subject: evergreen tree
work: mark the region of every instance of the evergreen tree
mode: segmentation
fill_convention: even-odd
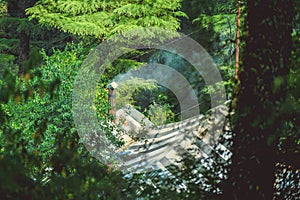
[[[93,36],[99,39],[100,41],[115,33],[118,33],[130,29],[140,27],[147,27],[154,26],[174,30],[178,29],[180,25],[178,17],[182,16],[186,16],[183,12],[179,11],[181,4],[180,5],[181,0],[170,0],[166,1],[160,0],[153,1],[149,0],[142,1],[138,0],[130,1],[131,0],[120,1],[114,0],[110,1],[98,0],[85,1],[68,0],[64,1],[44,0],[39,0],[34,7],[27,9],[27,14],[29,14],[31,19],[37,19],[42,24],[48,26],[57,28],[63,31],[82,36]]]
[[[10,18],[10,23],[14,23],[18,24],[17,27],[19,42],[18,62],[20,66],[19,71],[20,74],[24,73],[24,63],[29,57],[30,48],[29,44],[30,38],[29,34],[31,26],[28,23],[26,15],[25,10],[26,9],[31,6],[37,1],[35,0],[24,1],[14,0],[8,0],[7,3],[7,8],[8,14]]]
[[[67,41],[69,41],[69,37],[67,34],[63,34],[57,31],[48,30],[39,26],[35,20],[29,21],[25,12],[25,9],[33,5],[37,0],[24,1],[16,0],[8,0],[0,2],[1,11],[0,9],[0,56],[2,71],[6,69],[12,71],[12,64],[15,69],[15,64],[19,66],[18,73],[23,74],[28,73],[29,70],[41,61],[41,56],[38,51],[43,48],[48,52],[51,52],[53,47],[63,49]]]

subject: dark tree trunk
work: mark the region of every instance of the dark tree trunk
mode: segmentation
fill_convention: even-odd
[[[25,72],[25,68],[24,66],[26,59],[27,61],[29,57],[30,47],[29,41],[30,43],[30,38],[28,32],[25,30],[21,30],[20,32],[20,36],[19,53],[19,63],[20,67],[19,70],[19,74],[24,74]],[[25,18],[27,17],[25,11],[25,9],[29,7],[28,3],[30,2],[28,1],[21,1],[23,0],[19,1],[19,8],[20,18]]]
[[[25,72],[24,64],[27,59],[29,58],[30,48],[30,37],[28,31],[27,31],[23,29],[23,30],[20,31],[19,36],[20,41],[19,48],[18,63],[20,67],[19,68],[19,74],[24,74]],[[33,5],[37,1],[35,0],[9,0],[8,3],[8,12],[12,18],[13,17],[20,18],[20,22],[18,23],[22,23],[21,19],[27,18],[25,11],[28,8]]]
[[[22,30],[20,33],[20,37],[19,54],[19,63],[20,67],[19,70],[19,74],[23,74],[25,73],[25,69],[24,64],[25,66],[25,61],[28,60],[29,56],[30,48],[30,38],[28,34],[26,34],[26,31]]]
[[[276,152],[277,151],[276,142],[283,122],[280,113],[281,107],[284,101],[286,94],[286,87],[290,64],[292,40],[291,41],[292,21],[292,0],[247,0],[248,18],[247,17],[248,26],[248,34],[243,62],[239,73],[240,83],[239,90],[237,96],[236,111],[236,118],[234,130],[232,167],[230,166],[229,179],[224,191],[224,198],[230,200],[242,200],[246,199],[257,200],[271,200],[273,195],[273,186],[275,178]]]

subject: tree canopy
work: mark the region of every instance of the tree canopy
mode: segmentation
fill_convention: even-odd
[[[180,10],[180,0],[160,1],[105,1],[101,0],[83,1],[70,0],[66,1],[40,0],[34,7],[27,9],[27,14],[29,14],[31,19],[33,18],[38,20],[41,24],[59,29],[63,31],[82,36],[92,36],[102,40],[114,34],[130,29],[140,27],[148,27],[155,26],[168,29],[177,30],[180,26],[180,21],[178,17],[184,17],[187,15]]]

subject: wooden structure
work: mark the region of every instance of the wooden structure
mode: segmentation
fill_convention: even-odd
[[[116,82],[112,82],[108,87],[108,99],[110,103],[111,107],[110,111],[109,112],[110,114],[115,115],[116,115],[116,89],[118,85]]]
[[[225,119],[228,114],[228,107],[224,104],[218,106],[210,110],[207,115],[202,115],[200,114],[182,121],[164,125],[156,126],[140,112],[129,105],[117,111],[115,110],[116,106],[116,92],[117,84],[113,82],[109,87],[109,100],[111,104],[110,114],[116,115],[115,123],[121,126],[125,132],[121,133],[113,133],[124,139],[125,144],[122,149],[119,150],[118,153],[123,162],[119,164],[119,167],[129,171],[144,172],[147,170],[152,170],[165,169],[165,167],[171,164],[175,164],[182,159],[182,154],[187,153],[195,158],[207,157],[213,152],[218,154],[223,160],[228,160],[231,154],[229,150],[225,146],[220,143],[218,139],[225,129],[231,131],[229,126],[225,124]]]
[[[228,160],[231,154],[229,150],[225,146],[220,143],[218,139],[225,129],[230,131],[230,127],[224,125],[224,116],[227,116],[228,112],[227,106],[221,105],[211,110],[210,113],[214,112],[213,119],[210,114],[206,115],[199,115],[183,121],[159,126],[154,126],[152,122],[132,107],[128,105],[127,107],[117,111],[117,118],[118,120],[124,128],[126,133],[122,135],[122,137],[126,143],[123,149],[119,151],[119,155],[125,161],[119,166],[122,168],[130,171],[141,172],[147,170],[152,170],[165,169],[165,166],[176,163],[181,160],[184,153],[187,153],[195,158],[207,157],[213,153],[217,153],[224,161]]]

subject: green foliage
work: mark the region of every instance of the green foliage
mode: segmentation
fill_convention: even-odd
[[[107,136],[112,143],[122,146],[123,142],[110,133],[114,130],[123,131],[120,127],[109,126],[109,122],[114,119],[107,113],[110,108],[107,98],[107,85],[117,75],[140,67],[151,58],[160,63],[169,65],[188,78],[199,98],[201,111],[209,109],[209,94],[213,93],[219,85],[225,85],[228,98],[232,98],[234,83],[233,77],[234,73],[233,61],[234,49],[236,0],[218,0],[214,1],[200,0],[183,1],[183,9],[180,0],[127,0],[123,1],[87,0],[41,0],[26,11],[30,16],[31,22],[26,18],[20,18],[21,12],[8,13],[7,3],[18,3],[23,1],[10,1],[0,1],[0,134],[0,179],[4,184],[0,184],[0,199],[216,199],[226,171],[226,165],[213,157],[214,161],[209,169],[203,166],[210,162],[209,158],[195,161],[186,156],[182,163],[182,167],[170,166],[169,170],[174,176],[158,172],[143,175],[139,174],[128,180],[120,172],[112,171],[92,158],[82,143],[74,126],[71,110],[73,81],[82,61],[90,49],[70,44],[64,49],[65,42],[83,40],[85,46],[94,46],[116,33],[122,33],[132,28],[154,26],[174,30],[182,28],[206,48],[218,65],[224,81],[210,88],[204,86],[204,82],[183,59],[161,51],[153,55],[153,51],[149,50],[131,52],[107,66],[105,73],[100,78],[95,99],[96,112],[99,120],[106,123]],[[240,131],[256,128],[251,134],[256,134],[260,131],[265,131],[263,148],[278,144],[279,152],[278,160],[289,164],[298,165],[300,149],[299,130],[300,86],[299,53],[299,3],[295,1],[296,17],[293,34],[292,66],[287,76],[266,76],[265,80],[255,78],[267,72],[270,67],[251,62],[244,63],[250,65],[248,83],[241,83],[248,95],[242,100],[251,106],[242,106],[239,115],[241,119],[246,116],[253,117],[251,122],[247,119]],[[117,104],[120,107],[129,103],[139,108],[156,124],[173,122],[179,113],[176,98],[163,88],[159,87],[152,81],[135,79],[125,83],[117,89],[119,98]],[[26,65],[29,72],[20,77],[17,76],[18,67],[16,63],[19,53],[19,37],[22,32],[30,35],[32,51]],[[282,104],[265,101],[269,94],[280,92],[285,85],[286,92],[281,99]],[[266,115],[260,116],[252,105],[266,110]],[[259,140],[260,136],[249,138],[247,134],[242,141],[249,142]],[[265,162],[256,158],[254,163],[238,168],[243,169],[256,164]],[[271,49],[251,48],[263,52],[273,51]],[[246,152],[258,150],[257,146],[251,146]],[[252,99],[258,96],[262,98],[254,104]],[[261,61],[271,62],[264,56],[260,56]],[[144,32],[145,37],[158,33]],[[36,24],[36,20],[42,25],[53,30],[49,30]],[[273,124],[279,129],[266,129]],[[54,46],[62,50],[50,50]],[[258,87],[262,82],[267,84],[263,87]],[[247,187],[258,188],[251,183]],[[162,35],[161,40],[171,37]],[[267,39],[274,35],[263,35]],[[40,53],[41,46],[46,49]],[[246,174],[247,181],[252,178]],[[280,5],[277,10],[284,8]],[[184,12],[190,16],[189,20]],[[243,151],[242,147],[238,153]]]
[[[63,37],[67,37],[61,34],[54,31],[47,30],[38,25],[36,21],[29,21],[25,14],[25,9],[33,4],[36,0],[22,1],[9,0],[5,1],[1,1],[0,33],[0,49],[1,57],[3,53],[4,54],[14,56],[15,58],[13,62],[20,65],[20,70],[22,67],[22,71],[29,71],[33,67],[39,64],[31,62],[37,59],[38,52],[42,47],[49,53],[52,47],[63,47],[66,45]],[[33,52],[29,52],[32,47]],[[25,60],[29,59],[29,61]]]
[[[31,19],[37,19],[41,24],[59,29],[63,31],[82,36],[93,36],[102,40],[115,33],[122,32],[129,29],[140,27],[146,27],[155,26],[175,30],[179,28],[179,21],[176,17],[186,16],[185,14],[179,11],[181,0],[159,1],[108,1],[97,0],[89,1],[80,1],[70,0],[64,1],[40,0],[34,7],[27,9],[27,14],[29,14]]]
[[[174,122],[174,114],[171,109],[171,106],[168,104],[159,104],[154,101],[149,107],[147,111],[146,110],[146,115],[149,117],[150,121],[154,123],[156,126],[161,125],[169,123]]]
[[[13,55],[7,54],[0,54],[0,83],[1,81],[0,88],[0,103],[5,102],[7,102],[10,97],[14,95],[15,90],[15,76],[17,75],[18,71],[18,65],[17,67],[14,63],[15,58]]]
[[[116,33],[124,32],[129,29],[141,27],[157,27],[174,30],[180,29],[179,17],[187,17],[184,13],[179,10],[181,6],[181,0],[157,1],[103,1],[99,0],[89,1],[76,1],[72,0],[64,1],[42,0],[36,3],[32,8],[27,9],[27,14],[29,14],[31,19],[37,19],[40,24],[50,27],[56,28],[66,32],[84,37],[90,36],[98,38],[101,41]],[[101,108],[102,102],[106,93],[103,89],[104,84],[111,81],[117,75],[125,72],[132,68],[135,69],[139,67],[143,64],[139,58],[143,57],[143,51],[134,51],[118,59],[111,65],[106,66],[105,74],[101,77],[99,90],[97,90],[96,105],[98,112],[98,117],[105,116],[101,114],[106,108]],[[165,35],[158,31],[153,33],[146,30],[144,33],[135,33],[146,37],[155,35],[160,35],[162,40],[165,38],[170,38],[170,35]],[[133,103],[133,98],[129,97],[131,95],[126,95],[126,99],[119,99],[117,105],[121,107],[130,102]],[[129,38],[135,37],[124,35]],[[143,60],[147,60],[146,56]]]
[[[208,1],[204,0],[202,1],[183,1],[183,6],[182,10],[188,14],[190,18],[188,19],[182,19],[182,26],[185,33],[186,33],[201,44],[212,57],[222,75],[223,83],[217,83],[220,85],[224,85],[226,89],[227,99],[231,99],[235,82],[234,77],[235,73],[234,68],[235,43],[236,23],[236,19],[237,1]],[[216,90],[216,88],[208,88],[205,84],[203,77],[188,63],[186,62],[180,57],[169,52],[160,51],[153,54],[151,58],[151,62],[156,62],[167,65],[175,69],[185,76],[185,77],[190,83],[197,95],[199,102],[200,111],[203,112],[207,111],[210,107],[210,94]],[[175,105],[172,112],[179,113],[180,109],[175,99],[170,98],[169,103]],[[167,96],[171,97],[170,93],[164,92]],[[242,17],[242,23],[244,23],[244,17]]]
[[[55,150],[55,139],[58,133],[63,134],[69,133],[70,135],[77,134],[72,126],[71,103],[72,81],[76,73],[76,69],[80,66],[75,52],[69,52],[63,53],[57,50],[54,55],[48,58],[43,51],[43,55],[45,59],[45,65],[33,71],[32,78],[28,76],[24,78],[17,78],[17,87],[19,92],[15,99],[11,99],[6,105],[3,105],[6,115],[10,118],[9,123],[12,132],[17,132],[21,133],[21,137],[18,138],[18,141],[23,140],[29,144],[23,146],[29,154],[33,154],[35,151],[42,156],[44,163]],[[41,73],[41,77],[36,75]]]
[[[1,17],[7,13],[7,5],[5,1],[1,0],[0,3],[0,15]]]
[[[203,101],[205,102],[209,95],[215,94],[221,89],[219,88],[225,87],[226,93],[226,99],[232,99],[235,86],[235,78],[234,80],[235,69],[230,66],[220,66],[219,69],[222,76],[223,81],[210,86],[205,85],[201,92],[201,94],[204,100]],[[220,103],[222,103],[221,101]]]
[[[234,43],[236,31],[236,14],[221,13],[223,14],[217,14],[210,16],[211,15],[201,14],[200,16],[193,20],[193,23],[199,24],[203,31],[209,30],[213,30],[213,34],[210,40],[212,44],[213,50],[211,53],[217,65],[231,65],[233,68],[234,62],[233,58],[235,50],[234,47],[235,47]],[[242,17],[242,24],[244,24],[244,21]]]
[[[216,94],[221,88],[225,87],[226,91],[226,99],[231,99],[235,85],[235,81],[234,77],[235,71],[234,67],[231,65],[216,65],[219,71],[223,81],[214,85],[207,86],[201,73],[196,70],[193,66],[178,55],[169,52],[163,51],[158,51],[151,55],[150,62],[155,63],[159,63],[174,68],[188,80],[198,98],[199,105],[201,113],[205,113],[209,108],[210,110],[211,102],[210,95]],[[159,92],[169,97],[168,104],[173,105],[172,112],[180,114],[180,108],[176,97],[172,96],[171,92],[162,88]]]
[[[135,104],[134,95],[139,93],[142,90],[152,90],[157,88],[158,86],[155,82],[155,80],[146,80],[139,78],[133,78],[122,82],[122,83],[119,87],[118,86],[116,99],[117,103],[117,109],[119,109],[126,106],[128,104],[134,105]]]
[[[281,156],[281,161],[284,163],[291,164],[294,166],[300,166],[297,162],[297,158],[300,154],[300,125],[298,120],[300,107],[300,94],[299,90],[300,86],[300,71],[299,67],[300,61],[299,57],[298,57],[300,49],[300,42],[299,37],[300,33],[299,29],[295,28],[293,34],[293,42],[292,57],[291,62],[292,60],[292,66],[289,73],[287,89],[288,91],[285,101],[281,108],[282,115],[284,116],[285,121],[283,125],[283,132],[280,136],[278,144],[279,145],[279,149]],[[299,23],[299,19],[297,22]]]
[[[0,51],[4,53],[5,51],[5,54],[16,55],[18,51],[19,44],[19,40],[17,39],[13,39],[1,38],[0,41]]]
[[[72,111],[72,93],[73,81],[77,71],[84,57],[83,50],[81,47],[68,46],[65,51],[60,51],[56,50],[53,55],[49,57],[42,51],[45,64],[31,71],[31,75],[27,75],[16,80],[17,95],[7,103],[1,105],[6,121],[5,128],[1,127],[0,138],[1,145],[0,153],[1,171],[0,175],[1,179],[6,181],[5,185],[1,184],[0,189],[1,200],[10,198],[17,199],[21,198],[36,199],[40,198],[47,199],[120,199],[123,194],[120,188],[127,184],[122,180],[120,172],[109,172],[107,167],[98,163],[95,159],[91,158],[79,138],[73,122]],[[128,192],[126,196],[131,195]]]

